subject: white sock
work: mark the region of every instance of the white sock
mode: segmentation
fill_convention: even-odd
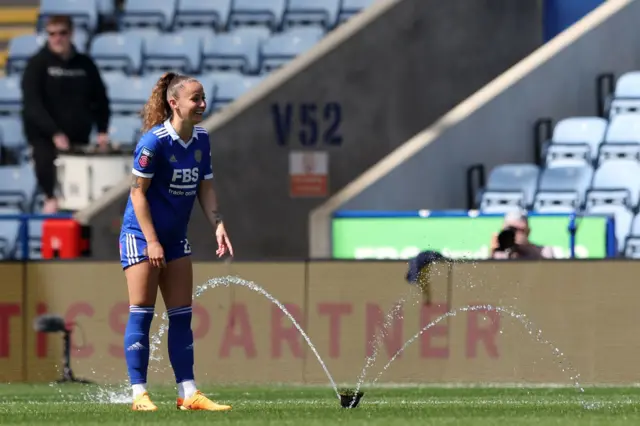
[[[178,387],[179,397],[183,399],[189,398],[195,394],[197,390],[196,384],[194,380],[187,380],[178,384]]]
[[[132,391],[133,397],[134,399],[140,395],[147,391],[146,386],[146,384],[135,384],[133,385],[132,386]]]

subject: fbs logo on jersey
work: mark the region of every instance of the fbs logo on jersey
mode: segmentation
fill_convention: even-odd
[[[154,155],[154,153],[150,150],[146,148],[142,148],[140,156],[138,160],[140,167],[144,168],[148,167],[151,162]]]
[[[176,157],[174,156],[176,155],[171,155],[170,159],[169,160],[170,163],[176,163],[177,161]]]
[[[196,162],[200,163],[202,158],[202,151],[198,149],[199,150],[195,150],[194,155],[194,159],[195,157]]]

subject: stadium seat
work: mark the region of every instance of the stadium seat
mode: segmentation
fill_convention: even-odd
[[[142,57],[143,40],[139,35],[123,33],[103,33],[95,36],[92,42],[90,53],[93,59],[100,71],[120,71],[129,74],[136,74],[140,72]]]
[[[123,29],[134,27],[155,27],[167,32],[173,25],[175,15],[177,7],[177,0],[127,0],[124,5],[124,9],[120,17],[120,27]]]
[[[540,172],[538,166],[531,164],[505,164],[494,168],[491,172],[489,176],[487,185],[481,200],[481,211],[499,212],[512,210],[516,208],[528,209],[533,203]]]
[[[638,201],[640,196],[640,163],[632,160],[611,160],[602,164],[595,172],[591,189],[587,192],[587,205],[591,206],[603,204],[610,204],[623,205],[629,208],[634,208],[638,205]]]
[[[211,79],[216,83],[217,90],[216,88],[215,98],[212,103],[212,109],[215,111],[220,109],[229,104],[256,85],[264,78],[257,76],[244,76],[240,74],[228,72],[229,73],[220,72],[210,74]]]
[[[262,42],[267,39],[270,33],[267,28],[255,27],[257,28],[240,28],[229,33],[221,34],[211,38],[204,40],[202,60],[202,68],[203,72],[212,71],[239,71],[245,74],[255,74],[259,72],[260,64],[260,47]]]
[[[115,15],[116,9],[115,0],[97,0],[97,7],[99,15],[101,15],[105,17],[110,17]]]
[[[0,206],[0,260],[8,260],[14,258],[16,245],[18,239],[20,228],[20,221],[16,219],[3,219],[2,216],[9,215],[15,215],[23,213],[19,209],[12,207]]]
[[[222,31],[227,27],[231,11],[232,0],[179,0],[175,20],[175,27],[180,28],[195,26],[213,27],[218,31]]]
[[[102,77],[108,92],[112,114],[117,115],[121,115],[138,114],[148,99],[157,80],[146,76],[136,77],[132,77],[126,76],[120,73],[103,73]]]
[[[640,162],[640,114],[623,114],[616,115],[611,118],[609,126],[607,130],[604,143],[601,145],[598,160],[600,164],[606,161],[614,159],[632,159]]]
[[[158,37],[162,32],[157,28],[138,28],[132,27],[134,28],[129,28],[118,32],[124,35],[134,35],[143,39],[143,48],[149,41]]]
[[[537,192],[534,203],[534,211],[550,213],[570,212],[582,209],[586,198],[586,193],[591,183],[593,176],[593,167],[586,165],[556,167],[544,169],[541,174]]]
[[[0,187],[0,206],[16,208],[26,212],[30,211],[32,207],[32,202],[37,190],[37,184],[34,172],[31,165],[25,164],[26,165],[6,166],[0,167],[0,182],[2,182],[2,187]]]
[[[88,32],[84,30],[80,29],[76,29],[73,33],[72,40],[74,46],[78,52],[83,53],[87,53],[89,45],[90,37]]]
[[[590,163],[594,162],[598,155],[599,146],[604,139],[607,126],[607,120],[599,117],[572,117],[559,121],[556,125],[553,132],[551,143],[547,146],[546,153],[546,161],[547,167],[569,165],[583,162]]]
[[[232,29],[243,26],[265,26],[269,28],[273,31],[277,31],[281,28],[285,11],[286,0],[234,0],[229,21],[229,28]]]
[[[5,117],[0,117],[0,146],[11,149],[18,149],[25,148],[27,144],[23,131],[23,127],[21,119],[19,117],[7,116]]]
[[[633,214],[626,206],[609,204],[607,205],[597,205],[588,208],[587,213],[590,214],[595,214],[613,216],[615,223],[615,232],[617,248],[618,252],[623,252],[625,249],[626,242],[630,229],[633,218]]]
[[[114,116],[110,121],[108,132],[112,142],[123,145],[127,145],[136,144],[140,136],[142,124],[141,118],[138,116]]]
[[[18,115],[21,113],[22,105],[22,97],[20,77],[11,75],[0,79],[0,115]]]
[[[42,236],[43,220],[39,219],[30,219],[27,224],[28,228],[28,259],[34,260],[43,258],[41,250],[42,246]],[[13,256],[17,260],[23,260],[22,241],[19,233],[17,239],[16,239]]]
[[[42,47],[42,41],[38,35],[34,34],[29,34],[12,38],[9,43],[6,70],[8,75],[22,73],[26,67],[28,60]]]
[[[343,0],[342,3],[338,19],[340,23],[347,21],[349,19],[374,3],[377,0]]]
[[[609,117],[612,118],[619,114],[640,113],[640,71],[632,71],[624,74],[617,79],[614,94],[614,98],[611,103],[609,111]]]
[[[267,73],[280,67],[302,53],[309,49],[319,41],[323,36],[323,29],[311,27],[309,28],[293,28],[284,32],[273,35],[262,44],[261,55],[261,68],[263,73]]]
[[[41,0],[37,26],[39,30],[43,30],[47,17],[55,15],[67,15],[71,16],[74,24],[74,28],[81,28],[86,30],[90,33],[94,33],[98,25],[98,9],[96,0]]]
[[[625,248],[625,256],[630,258],[639,259],[640,257],[640,214],[638,214],[634,217],[629,234],[626,241]]]
[[[337,25],[338,16],[341,0],[289,0],[284,19],[284,27],[287,28],[299,26],[319,26],[328,31]]]
[[[201,38],[191,32],[183,31],[169,34],[162,34],[148,42],[144,51],[142,68],[144,72],[176,70],[189,74],[195,74],[199,73],[202,50],[202,42]]]

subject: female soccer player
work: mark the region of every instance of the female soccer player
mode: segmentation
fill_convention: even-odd
[[[158,407],[150,400],[146,387],[149,358],[149,335],[158,287],[166,306],[169,319],[168,350],[179,393],[177,408],[183,410],[227,411],[231,406],[214,403],[198,391],[194,379],[193,333],[191,329],[192,307],[192,281],[191,248],[186,237],[188,223],[196,195],[215,232],[218,245],[216,254],[220,257],[233,251],[219,211],[212,181],[213,177],[209,137],[205,129],[195,126],[203,119],[206,103],[203,87],[196,79],[168,72],[159,79],[143,111],[143,135],[136,147],[134,154],[133,176],[129,199],[125,210],[120,237],[121,262],[124,269],[128,287],[130,311],[124,339],[125,356],[134,399],[132,409],[138,411],[155,411]]]

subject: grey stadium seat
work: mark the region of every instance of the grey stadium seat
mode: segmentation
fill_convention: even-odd
[[[600,149],[598,161],[601,164],[606,161],[614,159],[631,159],[636,161],[640,161],[640,114],[622,114],[614,116],[611,120],[605,136],[605,140]]]
[[[554,128],[552,140],[546,151],[546,163],[548,167],[559,165],[574,164],[577,162],[583,162],[590,163],[597,159],[599,147],[604,139],[608,121],[600,117],[571,117],[558,122]]]
[[[542,171],[534,204],[534,209],[539,212],[554,212],[558,213],[562,211],[570,212],[581,209],[586,199],[586,194],[587,190],[591,184],[594,172],[592,167],[588,165],[577,165],[575,166],[568,166],[548,168]]]
[[[495,212],[511,210],[516,207],[527,209],[533,204],[534,197],[537,187],[540,170],[537,165],[529,164],[505,164],[494,168],[490,173],[485,191],[482,195],[481,204],[481,210]]]
[[[625,256],[630,258],[639,259],[640,257],[640,213],[634,217],[629,234],[626,241],[625,250]]]
[[[600,205],[589,207],[586,213],[593,214],[599,214],[613,216],[615,221],[615,231],[617,248],[618,252],[623,252],[625,248],[626,239],[629,233],[634,214],[627,207],[620,205],[610,205]]]
[[[611,160],[602,164],[595,172],[591,189],[587,192],[587,205],[591,206],[601,204],[614,204],[623,205],[633,209],[637,206],[640,195],[640,163],[632,160]]]
[[[609,114],[609,117],[612,118],[619,114],[640,113],[640,71],[632,71],[624,74],[618,78],[614,93],[614,98],[611,103]]]

